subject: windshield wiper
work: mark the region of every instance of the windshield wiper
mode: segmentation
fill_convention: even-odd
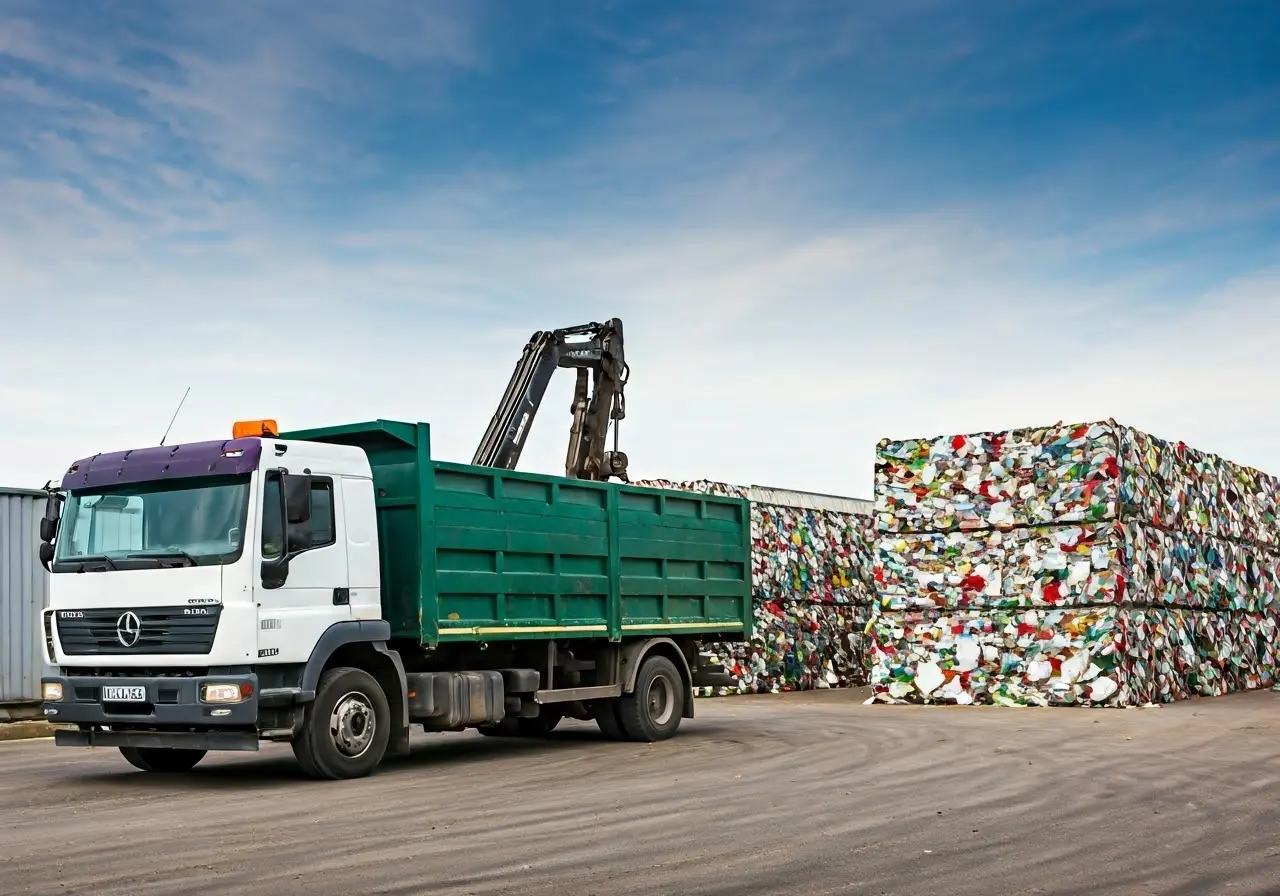
[[[77,572],[86,572],[86,564],[92,562],[96,562],[100,561],[112,570],[119,570],[118,565],[109,557],[105,555],[101,555],[85,556],[73,558],[81,564]]]
[[[149,559],[156,560],[158,563],[165,560],[182,560],[184,566],[195,566],[199,564],[196,558],[189,553],[180,549],[170,551],[142,553],[136,553],[127,555],[128,559]]]

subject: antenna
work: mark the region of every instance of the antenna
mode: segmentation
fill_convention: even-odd
[[[164,446],[173,424],[176,420],[188,395],[191,390],[191,386],[188,386],[177,408],[174,413],[161,441],[159,446]]]

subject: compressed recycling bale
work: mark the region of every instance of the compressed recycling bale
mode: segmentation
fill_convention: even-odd
[[[1118,603],[1123,590],[1123,541],[1115,523],[1096,525],[1050,526],[1009,530],[886,535],[879,539],[874,573],[880,609],[891,610],[934,607],[948,609],[976,608],[1057,607]]]
[[[884,535],[878,539],[874,575],[880,609],[893,610],[934,607],[943,609],[1086,606],[1124,603],[1145,605],[1262,611],[1280,602],[1280,555],[1275,550],[1210,536],[1171,532],[1137,521],[1021,528]]]
[[[1268,613],[1203,611],[1177,608],[1127,608],[1120,611],[1125,633],[1130,699],[1134,704],[1171,702],[1197,696],[1219,696],[1233,692],[1270,686],[1274,679],[1275,614]]]
[[[1168,531],[1145,523],[1129,522],[1120,526],[1121,564],[1126,583],[1122,597],[1129,603],[1168,607],[1266,612],[1280,605],[1280,551],[1273,547],[1256,545],[1210,535]]]
[[[1178,443],[1172,443],[1112,421],[906,440],[883,440],[878,444],[875,487],[876,525],[879,532],[918,532],[1003,528],[1060,523],[1093,523],[1116,519],[1136,519],[1161,528],[1266,545],[1280,545],[1277,503],[1280,499],[1280,479]]]
[[[710,645],[707,651],[734,676],[735,686],[699,689],[698,696],[720,696],[729,694],[766,693],[846,687],[866,683],[865,633],[869,607],[856,605],[813,604],[772,601],[756,605],[752,636],[747,643]]]
[[[870,638],[871,684],[879,699],[930,703],[1124,706],[1158,703],[1270,686],[1274,682],[1276,618],[1274,613],[1156,608],[1086,607],[1067,609],[916,611],[877,614],[872,621]]]
[[[1119,428],[1122,475],[1120,482],[1122,505],[1128,515],[1164,528],[1258,544],[1280,545],[1280,525],[1277,518],[1277,504],[1280,500],[1280,478],[1184,445],[1163,440],[1129,427]]]
[[[761,597],[841,603],[869,603],[873,598],[871,581],[872,557],[868,518],[855,514],[763,504],[753,505],[753,581]]]
[[[1103,608],[964,611],[913,611],[875,614],[870,633],[870,681],[876,697],[934,703],[1072,704],[1080,702],[1107,705],[1127,700],[1123,634],[1115,608]]]
[[[874,569],[878,614],[871,627],[871,679],[884,699],[1025,704],[1084,703],[1127,706],[1255,688],[1275,681],[1276,612],[1280,601],[1280,530],[1275,519],[1280,479],[1109,421],[879,444],[876,477],[877,548]]]
[[[1098,522],[1115,517],[1118,505],[1119,441],[1114,424],[1102,423],[949,436],[935,439],[883,440],[878,445],[875,484],[876,527],[883,532],[920,532],[1062,523]]]

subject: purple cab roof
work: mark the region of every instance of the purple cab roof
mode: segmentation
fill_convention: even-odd
[[[62,489],[97,488],[121,484],[212,475],[231,475],[251,472],[257,468],[262,449],[259,438],[231,439],[142,448],[97,455],[77,461],[67,471],[62,482]],[[230,452],[238,452],[233,456],[226,456]]]

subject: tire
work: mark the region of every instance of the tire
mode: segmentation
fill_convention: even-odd
[[[556,727],[563,718],[562,714],[544,708],[537,718],[508,717],[493,725],[481,727],[477,729],[484,737],[508,737],[539,738],[548,736]]]
[[[339,780],[363,777],[372,773],[384,756],[390,739],[391,715],[388,700],[380,685],[369,673],[357,668],[341,667],[326,671],[320,681],[315,700],[308,705],[300,735],[292,744],[295,756],[309,776],[320,779]]]
[[[618,716],[618,702],[612,700],[597,704],[595,711],[595,721],[606,739],[617,741],[623,741],[629,739],[621,726]]]
[[[203,759],[207,751],[194,749],[149,748],[141,747],[119,747],[121,754],[133,766],[146,772],[177,773],[189,771]]]
[[[507,717],[495,724],[479,727],[475,729],[482,735],[488,737],[519,737],[521,733],[518,723],[519,719],[512,717]]]
[[[654,742],[669,739],[678,730],[683,714],[685,694],[683,680],[675,664],[665,656],[652,654],[644,660],[639,671],[633,692],[622,697],[617,705],[617,716],[622,730],[631,741]]]
[[[518,718],[518,725],[522,736],[533,738],[544,738],[551,734],[563,718],[563,713],[544,707],[536,718]]]

